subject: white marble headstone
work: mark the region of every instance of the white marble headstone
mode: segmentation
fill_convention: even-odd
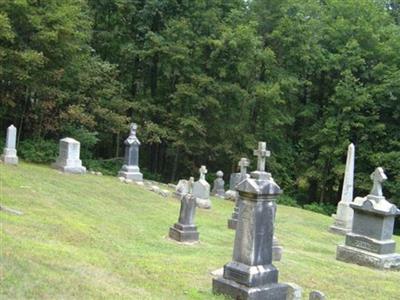
[[[3,155],[1,156],[1,160],[6,164],[14,164],[14,165],[18,164],[18,160],[16,146],[16,139],[17,131],[16,126],[13,125],[9,126],[7,130],[6,143],[5,147],[3,151]]]
[[[56,161],[53,165],[53,167],[62,171],[66,173],[73,173],[82,174],[86,172],[86,167],[82,166],[82,162],[80,159],[80,143],[74,139],[70,138],[65,138],[60,140],[59,147],[59,155]]]

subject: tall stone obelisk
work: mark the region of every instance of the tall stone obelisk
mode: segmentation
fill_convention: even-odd
[[[332,215],[334,219],[334,224],[330,228],[331,232],[337,233],[345,235],[347,233],[351,231],[353,219],[353,210],[350,206],[353,200],[354,178],[354,169],[355,153],[355,149],[354,144],[351,143],[348,147],[346,166],[341,199],[338,205],[337,209],[337,213]]]
[[[1,156],[1,160],[6,164],[18,165],[18,160],[16,146],[16,141],[17,131],[16,126],[13,125],[9,126],[7,130],[6,143],[5,148],[3,149],[3,153]]]

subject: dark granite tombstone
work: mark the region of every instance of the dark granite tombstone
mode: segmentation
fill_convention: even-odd
[[[224,266],[223,276],[213,280],[213,292],[217,294],[223,294],[231,297],[235,299],[263,299],[286,300],[289,286],[278,282],[278,270],[272,263],[272,252],[274,228],[275,204],[277,196],[281,193],[281,189],[275,182],[270,173],[265,172],[265,159],[268,153],[265,143],[261,142],[257,151],[258,161],[258,170],[251,173],[251,178],[246,178],[237,185],[240,200],[239,205],[239,214],[235,238],[233,253],[233,260]]]
[[[193,176],[188,183],[188,193],[182,197],[181,202],[180,213],[178,223],[176,223],[170,228],[169,235],[170,238],[180,242],[195,242],[199,240],[199,234],[196,227],[194,223],[196,206],[196,199],[192,193],[194,179],[193,180]]]
[[[139,152],[140,142],[136,135],[137,125],[134,123],[132,123],[130,129],[130,134],[128,138],[124,141],[125,147],[125,153],[124,164],[118,174],[119,177],[123,177],[130,180],[137,181],[143,181],[143,176],[140,171],[139,164]]]
[[[338,245],[336,259],[343,261],[371,267],[379,269],[400,269],[400,254],[395,253],[395,242],[392,238],[395,217],[400,214],[400,210],[394,205],[387,201],[383,195],[382,190],[382,184],[387,178],[382,168],[378,167],[371,175],[373,182],[373,187],[370,193],[367,197],[357,197],[351,205],[354,211],[353,223],[352,230],[346,236],[345,245]]]

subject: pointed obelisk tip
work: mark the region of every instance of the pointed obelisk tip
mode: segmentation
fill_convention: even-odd
[[[16,129],[16,127],[12,124],[7,128],[12,129]]]
[[[354,149],[355,147],[356,146],[352,143],[350,143],[348,147],[350,149]]]

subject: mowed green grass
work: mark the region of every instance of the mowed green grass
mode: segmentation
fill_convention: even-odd
[[[213,198],[213,210],[197,210],[196,219],[201,241],[198,245],[180,245],[166,238],[170,226],[177,221],[180,203],[172,198],[163,198],[139,186],[120,183],[116,177],[85,175],[64,175],[46,166],[21,163],[18,167],[0,165],[0,204],[22,211],[25,215],[19,216],[0,211],[1,241],[0,264],[0,299],[225,299],[211,293],[212,281],[210,272],[221,267],[231,259],[234,233],[225,226],[233,208],[233,203]],[[280,271],[280,282],[293,282],[303,287],[303,298],[308,300],[308,293],[315,289],[323,291],[329,299],[400,299],[400,272],[380,271],[335,261],[336,245],[343,241],[343,237],[331,234],[327,230],[332,221],[329,217],[290,207],[280,206],[277,215],[276,234],[284,249],[283,260],[276,263]]]

